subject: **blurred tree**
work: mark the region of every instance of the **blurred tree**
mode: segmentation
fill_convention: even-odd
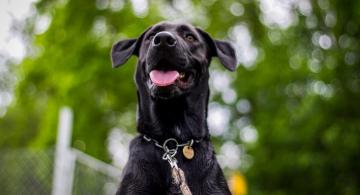
[[[178,0],[149,1],[99,0],[86,2],[78,0],[67,1],[41,0],[36,5],[38,13],[27,21],[26,35],[31,38],[33,51],[19,66],[15,100],[4,117],[0,119],[0,147],[48,147],[54,144],[56,132],[57,114],[60,106],[68,105],[75,110],[73,146],[104,160],[109,160],[105,144],[109,130],[117,126],[135,133],[136,92],[132,77],[135,63],[134,58],[119,70],[111,69],[109,54],[112,43],[119,39],[137,36],[150,25],[162,20],[170,20],[181,18],[205,29],[216,38],[228,38],[236,45],[241,65],[236,74],[227,73],[214,61],[212,68],[213,76],[211,81],[213,106],[229,112],[229,120],[221,135],[214,135],[214,141],[220,151],[219,159],[224,151],[238,149],[241,158],[226,167],[230,169],[241,169],[248,181],[250,194],[359,194],[360,172],[360,133],[360,106],[357,102],[360,98],[359,34],[360,1],[314,0],[287,1],[265,0],[254,1]],[[36,21],[44,15],[51,16],[51,24],[44,33],[38,34],[36,30]],[[213,82],[224,74],[228,81],[219,87]]]
[[[296,25],[286,30],[279,31],[272,28],[255,35],[255,39],[260,47],[264,49],[264,57],[254,70],[241,74],[236,81],[240,94],[249,99],[253,107],[251,115],[254,124],[259,131],[259,137],[255,147],[249,149],[254,162],[248,173],[249,182],[255,194],[359,194],[360,170],[359,164],[360,156],[359,150],[360,146],[360,106],[357,102],[360,98],[359,36],[359,17],[360,4],[356,1],[330,1],[320,0],[311,2],[312,13],[308,13],[301,9],[301,3],[298,9],[299,13]],[[274,33],[278,33],[280,38],[273,37]]]

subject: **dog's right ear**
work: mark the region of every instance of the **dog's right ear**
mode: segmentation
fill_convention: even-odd
[[[133,55],[139,56],[139,51],[143,38],[143,37],[146,33],[151,27],[149,27],[146,31],[142,33],[138,39],[128,39],[120,41],[116,43],[112,46],[111,54],[112,66],[114,68],[116,68],[123,64],[127,62],[129,58]]]
[[[135,50],[136,50],[137,40],[135,39],[126,39],[128,40],[123,40],[118,42],[114,44],[111,51],[112,67],[115,68],[123,64],[133,55]]]

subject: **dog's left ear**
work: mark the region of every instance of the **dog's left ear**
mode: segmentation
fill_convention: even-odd
[[[220,61],[227,69],[231,71],[235,71],[236,70],[237,60],[235,50],[229,42],[217,40],[212,39],[210,35],[204,31],[198,28],[196,28],[197,30],[204,39],[205,41],[208,45],[210,49],[210,53],[211,57],[218,57]]]
[[[128,39],[117,42],[112,46],[111,54],[112,66],[114,68],[116,68],[123,64],[127,62],[129,58],[133,55],[139,56],[139,51],[143,38],[144,34],[152,27],[149,27],[146,31],[141,34],[138,39]]]

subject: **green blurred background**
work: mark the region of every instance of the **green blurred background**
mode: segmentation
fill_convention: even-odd
[[[231,41],[237,50],[239,65],[235,73],[228,72],[214,59],[211,68],[211,102],[209,106],[209,123],[219,160],[229,178],[233,175],[241,173],[246,179],[248,194],[332,194],[351,195],[360,194],[360,70],[359,62],[360,1],[354,0],[203,0],[94,0],[40,0],[32,2],[29,15],[19,20],[15,15],[11,30],[13,36],[20,37],[25,46],[24,53],[21,57],[12,55],[14,50],[0,51],[0,151],[11,151],[24,148],[37,150],[51,148],[55,146],[59,109],[63,106],[69,106],[74,112],[74,120],[72,146],[94,157],[121,167],[127,157],[126,149],[116,145],[116,139],[129,140],[135,133],[136,91],[133,79],[136,56],[120,69],[112,69],[109,55],[112,44],[117,40],[137,37],[149,26],[163,20],[174,20],[187,21],[207,31],[215,38]],[[25,1],[20,1],[12,9],[18,9]],[[124,151],[120,155],[117,149]]]

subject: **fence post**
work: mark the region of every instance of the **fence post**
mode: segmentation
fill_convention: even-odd
[[[72,195],[72,188],[74,172],[75,164],[75,154],[71,150],[70,146],[71,142],[72,126],[73,118],[73,114],[72,110],[68,107],[62,107],[59,113],[59,118],[57,138],[55,155],[54,170],[53,180],[52,195]]]

